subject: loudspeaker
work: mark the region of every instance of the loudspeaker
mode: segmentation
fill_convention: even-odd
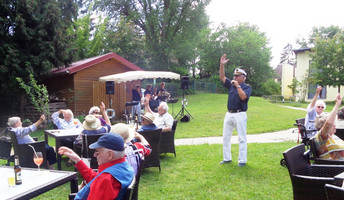
[[[181,79],[181,89],[189,89],[189,76],[182,76]]]
[[[114,81],[106,81],[106,94],[114,94]]]

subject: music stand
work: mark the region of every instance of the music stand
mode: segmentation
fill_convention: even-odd
[[[175,102],[176,103],[177,103],[179,99],[171,99],[167,100],[167,103],[171,103],[172,105],[172,116],[174,116],[173,106]]]

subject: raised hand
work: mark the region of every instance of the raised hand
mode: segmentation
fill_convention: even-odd
[[[227,63],[227,62],[230,60],[226,58],[226,54],[225,54],[221,57],[220,62],[220,64],[224,64],[223,65]]]

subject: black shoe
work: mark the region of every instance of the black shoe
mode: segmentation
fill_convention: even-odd
[[[228,161],[224,160],[219,163],[221,164],[228,164],[233,161],[231,160]]]

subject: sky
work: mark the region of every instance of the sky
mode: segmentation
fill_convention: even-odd
[[[269,46],[272,48],[272,60],[270,64],[273,69],[279,64],[281,54],[284,48],[288,43],[292,44],[294,49],[299,48],[296,44],[296,39],[302,37],[307,38],[313,27],[325,26],[326,27],[334,25],[344,28],[344,0],[284,0],[286,1],[278,0],[211,0],[211,1],[207,8],[207,13],[212,24],[212,28],[217,27],[220,23],[224,23],[230,26],[234,26],[241,22],[249,22],[250,25],[257,25],[260,32],[265,32],[270,42]]]

